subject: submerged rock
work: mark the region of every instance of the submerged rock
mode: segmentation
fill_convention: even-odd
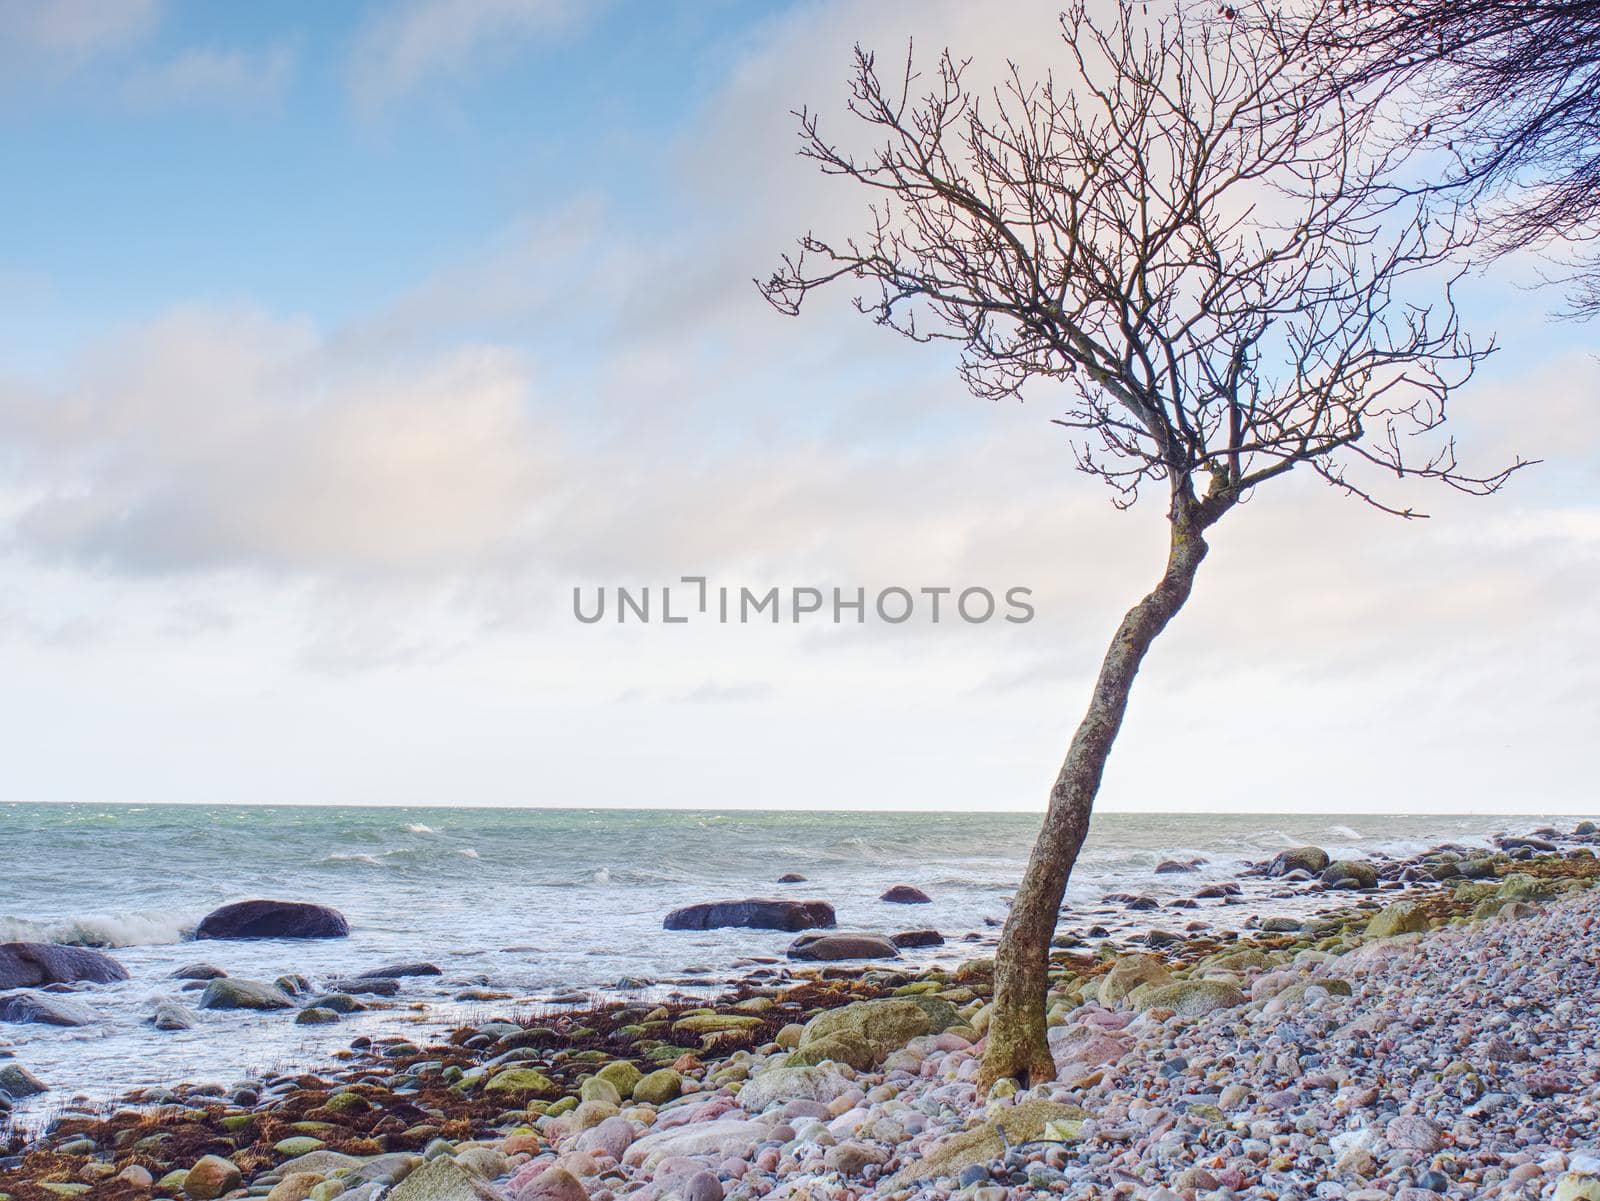
[[[191,1029],[198,1020],[197,1016],[185,1006],[172,999],[158,1002],[150,1020],[155,1028],[162,1031],[179,1031]]]
[[[349,935],[348,923],[342,914],[329,907],[308,903],[261,899],[233,903],[212,911],[201,922],[195,932],[195,939],[241,940],[277,938],[308,939],[342,938]]]
[[[664,928],[671,930],[705,930],[717,928],[735,927],[797,931],[822,927],[833,927],[836,923],[835,912],[831,904],[821,900],[790,900],[778,898],[748,898],[694,904],[671,911],[663,921]]]
[[[787,951],[788,957],[793,959],[826,961],[850,959],[896,958],[900,952],[894,942],[882,935],[870,933],[848,933],[811,934],[803,935],[792,942]]]
[[[397,979],[409,977],[442,976],[442,971],[437,965],[426,962],[410,963],[391,965],[359,973],[354,979],[364,980],[377,979]]]
[[[891,887],[882,894],[879,899],[884,902],[902,904],[916,904],[931,903],[931,898],[923,891],[913,886],[901,884]]]
[[[944,945],[945,938],[936,930],[927,929],[901,932],[891,935],[890,940],[898,948],[909,949]]]
[[[15,1064],[0,1065],[0,1094],[15,1099],[22,1099],[42,1094],[48,1090],[48,1086],[21,1065]]]
[[[24,992],[0,998],[0,1021],[21,1024],[44,1024],[65,1027],[84,1027],[94,1024],[95,1014],[89,1007],[75,1000],[40,993]]]
[[[294,1008],[294,1000],[275,985],[264,981],[230,977],[213,980],[206,987],[198,1003],[200,1009],[228,1009],[273,1010]]]

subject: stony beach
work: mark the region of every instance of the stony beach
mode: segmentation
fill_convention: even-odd
[[[358,1036],[322,1070],[145,1090],[109,1107],[58,1103],[44,1125],[15,1124],[0,1162],[0,1197],[13,1201],[268,1198],[272,1201],[719,1201],[748,1198],[1008,1200],[1036,1194],[1144,1199],[1521,1197],[1600,1198],[1600,900],[1594,826],[1568,832],[1545,829],[1503,839],[1494,854],[1447,847],[1388,863],[1328,863],[1314,847],[1287,852],[1240,880],[1304,896],[1304,915],[1246,919],[1241,930],[1185,929],[1176,903],[1136,937],[1096,938],[1085,914],[1064,914],[1052,973],[1051,1038],[1059,1080],[1020,1093],[1006,1081],[982,1095],[973,1086],[986,1028],[991,965],[982,956],[937,970],[852,960],[757,967],[713,999],[583,1003],[518,1013],[484,993],[480,1017],[436,1036]],[[341,1010],[398,991],[402,975],[345,981],[338,992],[288,978],[272,984],[302,1021],[338,1023]],[[0,1089],[21,1104],[35,1086],[21,1059],[0,1059]],[[74,1005],[93,985],[17,992],[45,1005]],[[225,978],[194,982],[215,998],[257,987]],[[1238,901],[1238,886],[1207,884],[1194,904]]]

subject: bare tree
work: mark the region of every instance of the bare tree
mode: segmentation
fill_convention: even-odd
[[[1460,193],[1483,214],[1493,247],[1501,251],[1600,241],[1600,0],[1347,0],[1338,4],[1316,3],[1304,12],[1310,38],[1350,102],[1383,104],[1404,95],[1409,138],[1417,148],[1445,152],[1451,164],[1429,186]],[[1600,317],[1600,255],[1577,253],[1556,275],[1570,286],[1573,316]]]
[[[1340,490],[1400,516],[1419,515],[1375,490],[1374,477],[1412,475],[1478,494],[1496,491],[1515,467],[1482,476],[1463,471],[1441,430],[1449,398],[1488,351],[1463,333],[1451,300],[1452,256],[1472,234],[1426,200],[1385,185],[1386,161],[1363,158],[1364,114],[1327,104],[1296,33],[1264,13],[1243,38],[1228,19],[1195,20],[1175,5],[1160,19],[1142,18],[1146,6],[1121,0],[1110,20],[1092,20],[1081,0],[1062,15],[1062,73],[1030,79],[1014,66],[998,89],[968,87],[969,65],[944,52],[926,80],[908,62],[886,84],[872,55],[857,48],[849,108],[874,146],[858,156],[825,136],[815,112],[798,111],[803,155],[872,196],[864,233],[839,241],[808,233],[761,289],[778,310],[794,315],[814,290],[842,280],[856,288],[855,306],[881,324],[918,341],[953,341],[967,386],[980,398],[1058,397],[1079,468],[1111,485],[1114,504],[1127,508],[1150,486],[1163,491],[1170,534],[1166,564],[1154,588],[1128,611],[1113,636],[1049,798],[1048,811],[999,943],[984,1078],[1054,1079],[1046,1037],[1049,940],[1135,676],[1152,642],[1189,598],[1211,527],[1267,482],[1302,467]]]

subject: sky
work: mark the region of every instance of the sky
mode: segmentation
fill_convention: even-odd
[[[535,0],[220,5],[163,0],[0,0],[0,535],[0,801],[1004,809],[1041,809],[1111,630],[1158,574],[1165,544],[1160,505],[1117,511],[1097,482],[1078,474],[1048,393],[1003,406],[969,396],[943,349],[908,343],[858,317],[843,291],[788,319],[767,308],[753,286],[806,229],[860,220],[859,200],[796,157],[795,108],[841,116],[852,42],[898,56],[907,44],[958,47],[983,71],[1058,54],[1049,3],[685,0],[671,5]],[[1452,424],[1472,461],[1542,458],[1493,499],[1430,496],[1429,521],[1397,521],[1306,479],[1277,482],[1217,528],[1192,601],[1147,659],[1100,795],[1105,809],[1373,812],[1594,812],[1593,740],[1600,723],[1600,361],[1596,329],[1549,319],[1560,298],[1534,287],[1539,265],[1518,259],[1474,275],[1461,291],[1466,325],[1503,346],[1458,399]],[[985,588],[1027,588],[1034,620],[866,622],[661,622],[661,591],[688,576],[731,590]],[[654,591],[656,621],[616,622],[616,588]],[[590,606],[603,587],[614,604],[606,621],[575,620],[574,589]]]

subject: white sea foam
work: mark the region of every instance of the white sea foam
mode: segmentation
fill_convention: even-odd
[[[404,828],[407,833],[428,834],[437,833],[438,831],[432,827],[422,823],[408,823]]]
[[[86,947],[124,947],[171,944],[180,942],[191,933],[202,915],[188,912],[151,912],[120,915],[93,914],[72,916],[56,920],[38,921],[0,914],[0,941],[21,941],[44,942]]]

